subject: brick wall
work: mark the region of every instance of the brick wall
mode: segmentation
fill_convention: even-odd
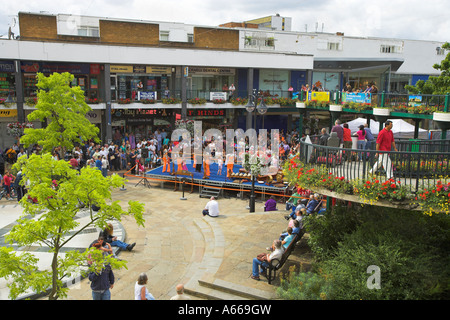
[[[159,24],[138,23],[115,21],[100,20],[100,42],[107,44],[122,44],[145,45],[159,45]]]
[[[34,39],[49,40],[57,40],[57,23],[56,16],[50,15],[33,14],[23,13],[19,13],[19,20],[20,36],[22,40],[30,40]]]
[[[239,50],[239,30],[230,30],[210,28],[198,27],[194,27],[194,41],[196,49],[197,48],[222,49],[235,50]]]

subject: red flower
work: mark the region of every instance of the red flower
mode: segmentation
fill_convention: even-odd
[[[391,188],[395,189],[396,187],[396,185],[395,184],[391,184]]]

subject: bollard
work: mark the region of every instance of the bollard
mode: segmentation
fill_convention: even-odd
[[[126,191],[127,189],[126,190],[124,183],[120,189],[122,191]],[[123,172],[122,177],[124,180],[124,174]]]
[[[181,196],[180,200],[186,200],[188,199],[184,197],[184,192],[185,180],[183,177],[182,182],[182,198]]]

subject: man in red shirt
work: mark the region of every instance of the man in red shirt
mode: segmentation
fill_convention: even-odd
[[[385,128],[379,132],[376,143],[376,150],[379,151],[392,151],[390,150],[398,151],[396,147],[392,130],[393,125],[392,121],[388,120],[385,123]],[[378,159],[371,171],[370,169],[369,174],[375,173],[381,164],[386,171],[386,175],[387,179],[392,178],[392,163],[389,156],[389,153],[378,154]]]

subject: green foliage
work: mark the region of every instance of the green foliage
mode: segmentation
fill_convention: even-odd
[[[30,288],[38,292],[51,287],[50,299],[55,299],[65,296],[67,289],[63,288],[62,279],[81,271],[81,267],[86,264],[86,256],[89,252],[81,254],[73,251],[66,252],[64,259],[58,256],[61,249],[74,237],[88,227],[97,227],[104,230],[109,220],[120,220],[125,215],[130,215],[134,217],[137,224],[143,226],[144,222],[143,215],[144,205],[136,201],[130,201],[127,212],[123,210],[117,201],[111,201],[111,190],[123,185],[124,179],[115,174],[104,178],[99,170],[95,168],[86,167],[78,171],[73,169],[69,163],[63,160],[57,161],[52,158],[51,154],[47,153],[43,155],[31,155],[29,159],[21,157],[15,166],[21,168],[23,175],[29,183],[29,190],[28,195],[37,199],[37,203],[33,204],[24,197],[20,203],[24,208],[24,213],[5,238],[8,243],[20,246],[40,245],[47,246],[53,254],[53,259],[50,271],[37,271],[36,261],[26,254],[19,256],[5,250],[2,251],[2,260],[0,275],[14,280],[10,296],[13,300]],[[80,203],[89,208],[90,218],[86,225],[80,226],[79,219],[74,219],[80,209]],[[104,259],[97,255],[95,266],[109,264],[113,267],[123,267],[125,262],[118,263],[109,257]],[[96,212],[91,209],[93,204],[101,208]],[[24,266],[19,268],[4,268],[9,265]]]
[[[42,146],[44,152],[51,152],[53,147],[58,146],[67,149],[72,149],[75,142],[80,142],[92,139],[98,140],[98,135],[99,129],[86,118],[86,113],[92,109],[86,104],[84,93],[79,86],[69,87],[74,76],[68,73],[54,73],[48,77],[38,72],[37,77],[38,81],[37,86],[38,88],[36,110],[31,113],[28,117],[28,121],[36,121],[47,122],[46,128],[33,128],[25,129],[25,135],[20,139],[26,148],[36,143]]]
[[[304,218],[310,237],[309,243],[318,261],[313,268],[317,273],[315,278],[310,275],[298,275],[310,280],[313,285],[319,286],[324,294],[321,298],[345,300],[377,300],[382,299],[395,300],[418,299],[448,299],[450,294],[450,271],[448,267],[450,260],[450,221],[445,214],[428,216],[411,211],[365,206],[364,209],[357,207],[351,210],[345,207],[334,207],[332,213],[322,216],[311,215]],[[293,294],[301,287],[295,277],[289,284],[283,283],[280,295],[289,298],[301,299],[305,296]],[[368,271],[368,266],[377,266],[380,271],[380,289],[368,289],[368,280],[372,273]],[[315,295],[308,295],[313,299],[317,299],[317,290]]]
[[[301,272],[297,273],[290,269],[287,279],[281,279],[280,287],[277,288],[277,294],[281,299],[290,300],[325,300],[332,299],[332,290],[331,283],[327,279],[326,275],[310,272]]]

